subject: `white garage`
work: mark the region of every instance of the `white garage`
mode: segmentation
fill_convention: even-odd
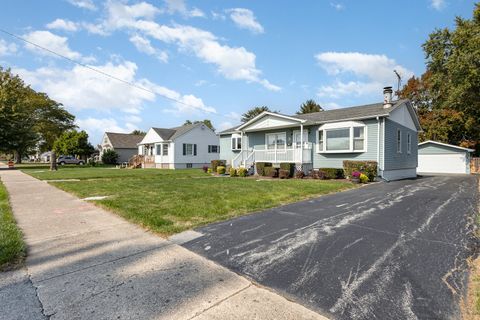
[[[465,174],[470,174],[470,159],[471,153],[475,150],[438,142],[429,140],[421,143],[418,146],[418,166],[417,171],[419,174],[426,173],[442,173]]]

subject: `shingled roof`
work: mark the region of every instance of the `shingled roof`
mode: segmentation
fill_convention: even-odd
[[[289,116],[300,120],[305,120],[304,125],[322,124],[323,123],[349,120],[373,118],[378,116],[382,117],[387,116],[398,106],[408,101],[409,100],[398,100],[392,102],[392,107],[388,108],[384,108],[384,103],[378,103],[351,107],[317,112],[305,114],[297,114]],[[220,134],[226,134],[235,132],[240,125],[220,132]]]
[[[109,140],[111,144],[114,149],[130,149],[134,148],[135,149],[137,148],[137,144],[141,142],[145,135],[141,135],[131,134],[120,133],[106,132],[105,134],[107,135]]]
[[[191,124],[187,124],[182,126],[171,128],[157,128],[153,127],[152,129],[165,141],[169,140],[173,140],[196,127],[200,126],[201,125],[206,125],[202,122],[198,122],[200,123]]]

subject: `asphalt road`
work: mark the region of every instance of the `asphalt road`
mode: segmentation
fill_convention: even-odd
[[[371,185],[355,190],[325,196],[312,200],[293,204],[211,225],[198,229],[204,236],[183,244],[187,248],[252,279],[332,319],[459,319],[459,299],[465,293],[467,277],[466,258],[474,254],[478,244],[473,235],[474,217],[479,199],[478,190],[478,176],[436,176]]]

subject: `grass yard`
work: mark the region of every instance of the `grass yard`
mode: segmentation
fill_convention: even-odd
[[[99,205],[119,214],[129,220],[163,235],[168,235],[213,222],[256,211],[281,205],[315,196],[348,189],[355,186],[351,183],[343,181],[280,179],[258,181],[254,179],[221,177],[214,177],[196,169],[185,170],[133,169],[116,169],[77,167],[60,168],[56,173],[45,170],[21,169],[25,172],[39,179],[48,180],[81,179],[69,181],[53,181],[52,184],[81,198],[95,196],[108,196],[108,198],[94,202]]]
[[[18,265],[23,260],[25,252],[25,247],[21,232],[18,228],[12,213],[8,198],[7,192],[0,180],[0,271],[12,269]]]

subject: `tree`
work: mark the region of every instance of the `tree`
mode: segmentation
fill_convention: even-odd
[[[200,123],[203,123],[212,130],[215,131],[215,129],[211,121],[212,120],[206,119],[202,121],[195,120],[197,121],[186,120],[183,125],[188,125]]]
[[[431,33],[428,40],[422,45],[426,58],[426,72],[419,78],[412,77],[398,94],[402,98],[409,98],[417,109],[424,132],[421,136],[422,139],[433,139],[457,145],[475,147],[480,154],[480,100],[478,96],[480,89],[480,38],[480,2],[474,6],[473,19],[469,20],[456,17],[454,29],[438,29]]]
[[[94,148],[88,141],[88,134],[84,131],[79,132],[74,130],[70,130],[62,134],[54,143],[53,150],[57,153],[65,155],[73,155],[82,157],[89,156],[94,152]]]
[[[299,114],[306,114],[310,113],[323,111],[323,108],[312,99],[309,99],[300,105],[300,110],[296,113]]]
[[[13,75],[9,69],[3,70],[0,66],[0,151],[9,152],[13,152],[17,163],[21,162],[22,157],[34,151],[42,151],[51,150],[54,142],[62,132],[75,127],[74,122],[74,116],[69,113],[58,103],[51,99],[44,93],[40,93],[35,91],[24,83],[18,75]],[[51,163],[55,166],[55,160]],[[52,155],[52,159],[56,158]]]
[[[135,129],[137,130],[133,130],[131,133],[131,134],[136,135],[146,135],[146,132],[141,130]]]
[[[241,119],[242,123],[248,122],[249,121],[255,117],[263,112],[267,111],[268,112],[273,112],[278,113],[278,111],[272,111],[266,106],[261,106],[259,107],[255,107],[249,110],[243,114]]]
[[[118,160],[119,155],[113,150],[106,150],[102,155],[102,162],[105,164],[116,164]]]

